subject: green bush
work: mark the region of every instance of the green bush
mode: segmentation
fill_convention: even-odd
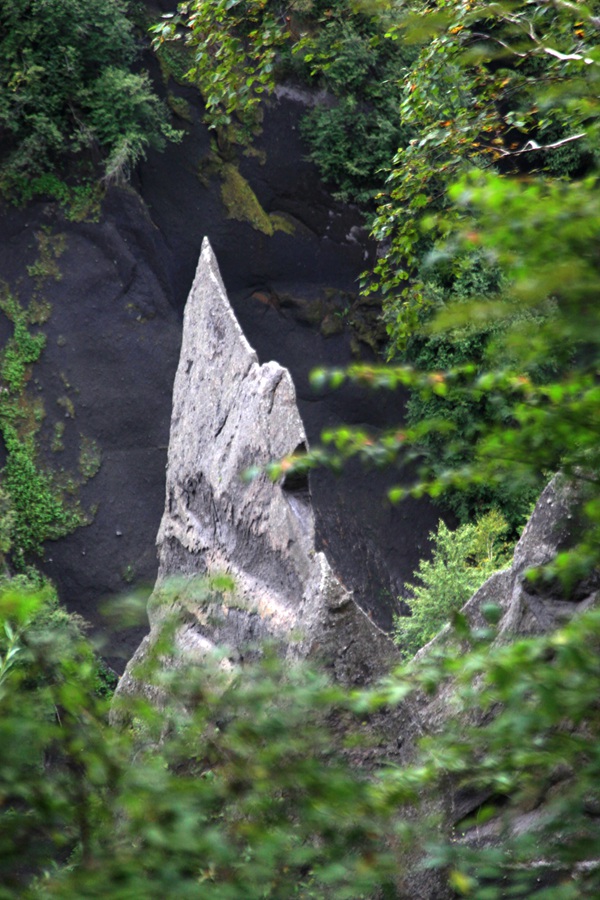
[[[392,160],[398,148],[405,145],[411,136],[398,114],[401,97],[402,79],[413,53],[405,44],[387,39],[385,18],[370,15],[358,5],[339,3],[335,4],[313,4],[303,35],[292,50],[291,70],[314,86],[326,88],[332,102],[316,106],[305,114],[300,127],[310,147],[310,158],[316,163],[324,180],[330,184],[341,199],[357,202],[370,209],[375,196],[383,187]]]
[[[396,616],[395,621],[394,639],[405,658],[411,657],[440,631],[493,572],[501,568],[508,560],[507,548],[503,540],[509,527],[498,511],[492,510],[473,524],[466,524],[452,531],[440,520],[437,532],[429,534],[432,544],[432,560],[422,560],[414,574],[415,582],[405,584],[404,588],[409,594],[402,599],[410,605],[411,616]]]
[[[146,75],[132,73],[129,68],[137,54],[132,25],[127,16],[127,4],[121,0],[62,0],[58,4],[42,0],[15,0],[0,7],[0,125],[3,135],[3,148],[0,158],[0,185],[5,193],[20,196],[29,179],[57,170],[63,173],[77,160],[80,176],[84,161],[93,174],[103,163],[105,178],[119,178],[142,156],[149,145],[162,146],[166,136],[173,136],[164,107],[154,94]]]

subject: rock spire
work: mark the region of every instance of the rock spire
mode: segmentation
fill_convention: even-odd
[[[315,550],[315,530],[308,483],[301,479],[273,482],[264,473],[249,482],[242,475],[250,467],[260,467],[306,446],[306,438],[289,372],[274,361],[260,365],[231,308],[211,246],[205,238],[195,278],[185,309],[181,354],[175,380],[167,471],[165,508],[158,535],[159,575],[149,606],[151,632],[130,663],[119,688],[126,691],[134,664],[146,655],[166,614],[175,614],[177,646],[189,657],[201,659],[212,647],[223,648],[232,664],[241,661],[264,640],[274,640],[288,658],[310,658],[326,666],[338,681],[347,684],[368,682],[386,670],[395,654],[391,640],[370,620],[335,576],[324,554]],[[207,579],[220,574],[230,575],[236,585],[231,594],[207,586]]]

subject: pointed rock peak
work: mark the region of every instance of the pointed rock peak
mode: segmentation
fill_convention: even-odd
[[[393,652],[392,642],[373,624],[334,575],[324,555],[315,551],[313,512],[306,480],[290,479],[273,483],[264,473],[249,481],[243,474],[308,445],[289,371],[272,361],[261,366],[238,323],[227,296],[212,248],[206,238],[185,312],[180,359],[175,380],[167,472],[165,509],[157,539],[160,563],[157,584],[149,607],[153,634],[159,627],[164,609],[176,610],[181,620],[186,652],[202,657],[210,645],[225,648],[232,660],[243,658],[249,647],[265,639],[275,639],[290,657],[319,657],[342,681],[362,682],[380,673]],[[236,586],[232,596],[207,598],[206,587],[199,589],[200,579],[221,573],[231,576]]]

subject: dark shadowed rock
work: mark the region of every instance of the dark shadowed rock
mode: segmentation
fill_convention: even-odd
[[[47,320],[40,327],[48,338],[39,361],[33,366],[26,392],[40,404],[41,422],[38,438],[40,461],[64,482],[81,483],[83,470],[96,470],[85,458],[86,447],[98,456],[99,470],[77,491],[84,509],[91,512],[88,525],[59,541],[47,542],[43,569],[57,584],[62,600],[92,623],[96,631],[105,625],[99,609],[101,599],[128,591],[132,582],[151,585],[156,578],[155,535],[162,508],[172,385],[180,340],[180,320],[172,306],[163,239],[151,221],[139,196],[130,189],[112,189],[106,196],[98,222],[70,222],[54,202],[34,202],[21,209],[0,207],[0,277],[25,309],[34,299],[44,304]],[[113,636],[105,651],[112,664],[120,669],[142,635],[123,632]],[[0,323],[12,334],[9,321],[0,314]],[[44,241],[55,250],[43,253]],[[31,277],[35,267],[42,275]]]
[[[333,573],[324,554],[315,550],[315,527],[308,484],[298,479],[273,483],[264,473],[249,481],[242,476],[249,466],[262,466],[306,446],[306,435],[297,406],[294,386],[288,371],[273,361],[260,366],[233,313],[210,244],[205,239],[196,276],[186,307],[180,359],[174,386],[165,509],[158,536],[159,575],[150,606],[151,635],[136,654],[121,683],[121,692],[131,687],[131,671],[146,654],[166,616],[176,621],[176,644],[188,658],[202,659],[213,646],[225,649],[231,662],[239,662],[265,639],[275,640],[287,657],[320,660],[342,684],[364,683],[383,673],[395,655],[391,641],[358,606]],[[198,587],[198,580],[220,574],[232,576],[235,586],[232,597]]]

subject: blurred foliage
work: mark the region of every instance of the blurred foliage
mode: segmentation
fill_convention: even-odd
[[[395,861],[384,835],[393,835],[392,802],[369,777],[352,768],[337,745],[341,718],[349,716],[347,698],[321,675],[285,666],[268,652],[257,666],[236,674],[222,672],[216,659],[199,668],[180,661],[182,669],[166,671],[151,664],[144,667],[144,679],[172,701],[158,709],[141,697],[120,698],[115,712],[132,723],[128,730],[109,726],[106,702],[97,696],[93,663],[86,642],[70,639],[66,647],[53,629],[33,630],[29,621],[37,611],[37,598],[10,591],[0,601],[10,664],[0,671],[0,797],[0,898],[100,897],[279,898],[289,897],[360,898],[382,886],[389,893]],[[166,635],[156,653],[175,653]]]
[[[166,627],[155,653],[135,674],[146,683],[139,695],[118,695],[113,712],[121,726],[109,725],[107,701],[98,694],[93,650],[72,625],[40,624],[41,595],[9,587],[0,595],[0,896],[3,900],[96,897],[237,898],[406,898],[414,896],[402,866],[406,854],[415,852],[463,895],[486,900],[503,897],[573,898],[592,895],[600,888],[599,837],[594,810],[598,808],[599,763],[600,613],[589,612],[553,635],[495,646],[492,628],[470,634],[463,621],[451,641],[460,641],[460,652],[427,655],[370,689],[345,691],[305,667],[285,664],[270,652],[241,671],[224,669],[218,658],[193,666],[175,652]],[[448,721],[440,734],[427,738],[411,764],[362,767],[361,760],[372,760],[380,709],[393,718],[395,708],[416,691],[447,696]],[[458,834],[439,814],[439,798],[453,786],[488,798],[473,822],[462,822]],[[469,839],[494,813],[506,826],[492,846]],[[526,835],[507,826],[524,805],[539,805],[539,813]],[[555,887],[537,893],[540,871],[553,870]]]
[[[436,532],[429,535],[432,546],[432,559],[422,560],[414,573],[415,583],[405,583],[402,599],[410,606],[410,616],[395,616],[394,639],[404,657],[409,658],[433,638],[452,618],[494,571],[498,570],[509,562],[508,548],[504,540],[509,525],[497,511],[492,510],[473,524],[466,524],[453,531],[440,521]]]
[[[419,311],[425,304],[422,281],[413,277],[420,269],[425,254],[454,227],[460,227],[461,209],[449,201],[448,188],[472,167],[484,173],[496,168],[507,176],[534,173],[574,177],[583,174],[595,163],[597,148],[597,63],[595,59],[596,27],[594,17],[599,4],[550,4],[543,2],[485,3],[480,0],[443,0],[435,3],[419,0],[407,5],[408,15],[397,17],[388,34],[397,40],[414,41],[421,49],[404,82],[404,95],[400,113],[404,123],[414,129],[416,136],[397,153],[373,230],[374,236],[388,247],[376,268],[375,286],[386,294],[397,294],[395,323],[390,323],[390,337],[400,351],[418,322]],[[428,228],[422,228],[423,211],[444,210],[445,215],[429,220]],[[565,154],[577,155],[577,163],[564,164]]]
[[[398,151],[374,224],[373,235],[385,245],[370,287],[383,291],[390,360],[406,362],[425,372],[471,364],[477,372],[508,367],[542,386],[568,377],[579,344],[571,333],[573,318],[583,312],[557,307],[553,289],[561,280],[559,260],[578,268],[584,235],[575,240],[571,228],[562,233],[566,210],[559,211],[558,193],[572,197],[572,210],[591,189],[574,180],[591,171],[597,161],[597,60],[595,54],[597,4],[485,3],[475,2],[412,3],[412,15],[397,19],[389,34],[421,45],[418,58],[405,79],[401,116],[418,135]],[[482,435],[514,426],[512,399],[504,391],[485,391],[447,391],[442,399],[413,392],[409,405],[409,423],[447,419],[452,425],[452,439],[431,432],[420,441],[429,474],[443,478],[446,471],[476,467]],[[465,522],[496,504],[515,528],[551,471],[562,463],[558,446],[551,462],[537,461],[529,467],[526,480],[483,477],[444,492],[444,502]],[[496,232],[458,198],[457,180],[476,177],[480,183],[495,189]],[[500,246],[513,229],[515,250],[527,230],[529,236],[520,249],[519,271]],[[519,298],[514,278],[537,294]],[[554,233],[553,248],[537,231],[542,220],[544,234]],[[545,206],[544,191],[555,192],[556,202]],[[552,329],[563,336],[545,343]],[[488,228],[488,239],[478,239],[483,228]],[[547,275],[539,269],[544,255]],[[539,352],[526,350],[529,341]],[[507,332],[521,341],[504,338]]]
[[[599,712],[595,696],[600,678],[600,610],[595,609],[575,618],[557,632],[534,639],[518,638],[512,643],[489,644],[493,630],[469,633],[463,620],[457,619],[457,630],[476,644],[467,654],[443,653],[435,659],[424,659],[420,678],[432,690],[448,678],[454,689],[450,699],[453,708],[441,734],[424,739],[421,751],[438,780],[444,773],[456,790],[481,799],[474,812],[460,822],[448,840],[448,832],[426,838],[428,866],[444,868],[457,895],[482,900],[535,897],[544,900],[573,900],[596,896],[600,890],[600,867],[598,863],[598,789],[600,769]],[[497,619],[498,611],[488,610],[490,618]]]
[[[79,178],[96,176],[100,167],[105,182],[119,181],[127,177],[130,169],[145,153],[148,146],[163,146],[166,138],[176,138],[177,134],[169,125],[166,109],[153,92],[147,75],[129,70],[138,53],[127,4],[121,0],[64,0],[53,4],[45,0],[16,0],[0,7],[0,126],[3,144],[0,159],[0,188],[5,195],[18,200],[30,190],[30,180],[67,171]]]

